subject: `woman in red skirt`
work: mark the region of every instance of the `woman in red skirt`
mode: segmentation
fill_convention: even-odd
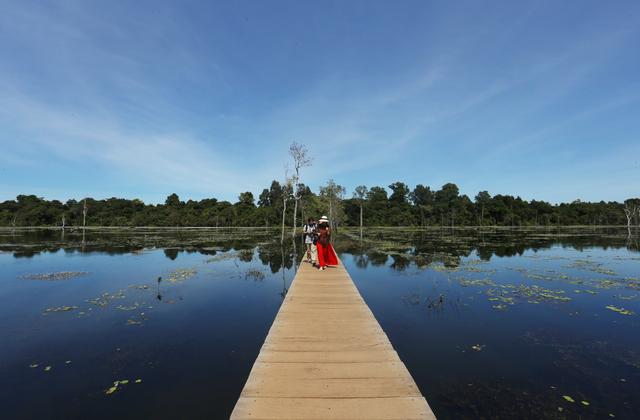
[[[331,228],[330,230],[329,222],[326,216],[322,216],[317,227],[318,237],[317,243],[318,263],[320,270],[325,270],[327,266],[338,266],[338,261],[337,256],[330,242]]]

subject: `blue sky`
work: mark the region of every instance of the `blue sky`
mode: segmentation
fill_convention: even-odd
[[[620,200],[640,194],[640,3],[636,1],[482,1],[237,1],[221,3],[208,1],[0,1],[0,201],[24,193],[59,199],[116,196],[159,202],[174,191],[184,199],[212,197],[234,201],[240,191],[260,192],[273,179],[283,179],[288,146],[293,140],[306,144],[315,160],[303,173],[303,181],[315,189],[332,177],[350,193],[357,184],[386,186],[395,181],[439,187],[446,182],[457,182],[462,192],[472,196],[480,190],[551,201]]]

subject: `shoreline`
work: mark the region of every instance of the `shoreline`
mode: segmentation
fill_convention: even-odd
[[[78,226],[67,226],[63,228],[60,226],[18,226],[14,227],[0,226],[0,231],[35,230],[68,230],[72,231],[85,230],[198,230],[282,230],[281,226],[264,226],[260,227],[252,226],[181,226],[177,227],[159,226],[125,226],[88,226],[84,227]],[[386,229],[391,230],[413,230],[418,231],[425,230],[483,230],[487,229],[502,230],[539,230],[562,229],[603,229],[608,228],[623,229],[627,229],[627,225],[581,225],[517,226],[512,226],[490,225],[481,226],[426,226],[422,227],[414,226],[364,226],[363,230],[371,229],[382,230]],[[337,229],[352,230],[360,230],[359,226],[342,226]],[[285,226],[285,229],[291,229],[291,226]],[[640,227],[631,226],[632,229]]]

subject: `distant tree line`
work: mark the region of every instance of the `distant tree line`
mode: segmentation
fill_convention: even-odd
[[[275,180],[255,198],[252,192],[240,192],[237,202],[221,201],[214,198],[182,201],[176,193],[168,196],[163,204],[146,204],[138,199],[113,198],[98,200],[90,198],[66,201],[46,200],[33,195],[19,195],[16,199],[0,202],[0,226],[159,226],[182,227],[192,226],[225,227],[253,226],[258,227],[278,227],[284,219],[287,226],[292,226],[295,208],[300,224],[309,217],[317,218],[325,213],[336,226],[410,226],[416,227],[439,226],[514,226],[605,225],[639,226],[640,222],[640,199],[630,199],[623,202],[584,202],[577,200],[570,203],[553,204],[536,200],[528,201],[508,195],[491,195],[486,191],[479,192],[473,199],[460,193],[456,184],[448,183],[436,191],[425,185],[418,185],[411,189],[404,182],[395,182],[386,188],[379,186],[368,187],[358,186],[351,197],[346,197],[346,189],[331,180],[316,193],[302,183],[281,183]]]

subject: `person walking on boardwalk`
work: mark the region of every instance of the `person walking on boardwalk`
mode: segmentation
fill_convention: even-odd
[[[338,266],[338,261],[337,256],[330,242],[331,229],[329,225],[329,221],[326,216],[322,216],[319,221],[317,229],[318,237],[317,244],[318,264],[320,270],[325,270],[327,266]]]
[[[317,246],[316,248],[317,237],[316,228],[317,226],[315,222],[312,218],[309,218],[306,224],[303,226],[304,240],[306,248],[306,261],[311,263],[315,266],[317,259]]]

